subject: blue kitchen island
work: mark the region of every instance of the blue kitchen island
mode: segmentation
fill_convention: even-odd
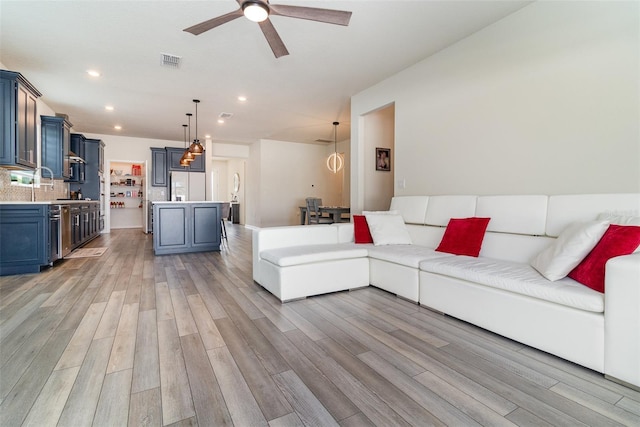
[[[221,216],[223,203],[217,202],[196,201],[192,202],[168,202],[152,202],[153,216],[153,242],[155,255],[160,255],[195,252],[220,251],[221,242]]]

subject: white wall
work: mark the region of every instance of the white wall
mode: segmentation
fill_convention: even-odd
[[[395,188],[395,194],[540,194],[640,192],[639,72],[639,2],[536,2],[357,95],[352,98],[352,212],[364,207],[365,166],[364,114],[394,102],[396,104],[394,181],[406,180],[406,189]]]
[[[212,160],[210,169],[211,173],[207,173],[209,178],[207,184],[211,183],[211,192],[207,191],[207,200],[220,201],[225,201],[230,200],[227,178],[228,174],[228,162],[225,160]]]
[[[262,202],[260,198],[261,185],[260,184],[260,179],[262,171],[262,165],[260,160],[262,151],[262,145],[258,142],[249,146],[250,154],[247,162],[245,183],[247,182],[245,193],[246,199],[244,213],[244,219],[246,224],[259,227],[261,226],[261,208]]]
[[[324,145],[306,144],[269,140],[262,140],[252,146],[250,159],[247,165],[247,177],[250,194],[247,194],[247,207],[246,218],[247,224],[262,227],[300,224],[299,207],[304,205],[306,196],[321,197],[324,204],[339,204],[341,200],[340,192],[342,179],[330,172],[326,166],[326,158],[333,150]],[[249,197],[255,197],[255,201],[249,202]]]
[[[213,183],[217,180],[216,189],[207,192],[208,200],[231,201],[233,192],[233,176],[237,173],[240,177],[240,188],[237,195],[240,206],[240,211],[239,220],[240,224],[245,224],[246,200],[246,194],[247,182],[245,174],[246,163],[250,155],[250,145],[234,144],[207,140],[208,163],[207,166],[207,183]],[[212,198],[208,199],[211,193]]]
[[[363,141],[365,146],[364,170],[364,210],[387,210],[394,194],[394,183],[393,174],[395,170],[394,161],[395,156],[394,137],[395,128],[394,123],[394,106],[390,105],[367,114],[363,117],[364,125]],[[376,148],[391,148],[391,155],[390,162],[391,172],[376,170]]]

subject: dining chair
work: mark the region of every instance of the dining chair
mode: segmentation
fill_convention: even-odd
[[[319,208],[322,202],[320,198],[306,198],[307,215],[308,219],[308,224],[330,224],[333,222],[332,218],[325,216],[320,213]]]

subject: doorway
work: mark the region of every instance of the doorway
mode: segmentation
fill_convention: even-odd
[[[111,229],[132,228],[138,228],[143,231],[147,231],[147,181],[146,177],[147,169],[147,160],[139,161],[128,160],[124,161],[107,161],[106,167],[109,172],[105,197],[109,210],[107,211],[105,229],[108,233]]]

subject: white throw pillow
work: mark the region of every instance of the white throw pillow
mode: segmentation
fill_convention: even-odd
[[[365,215],[375,246],[398,244],[412,244],[411,239],[403,219],[402,216],[395,214],[369,214]]]
[[[550,246],[541,251],[530,264],[546,278],[551,281],[555,281],[563,278],[584,259],[600,240],[609,226],[609,221],[601,220],[600,221],[578,222],[567,227]]]

